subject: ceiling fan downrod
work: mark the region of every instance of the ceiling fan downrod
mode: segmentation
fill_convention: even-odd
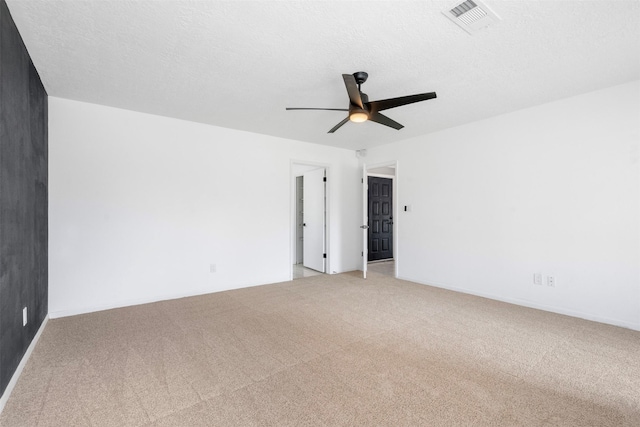
[[[361,88],[361,84],[365,83],[368,77],[368,73],[367,73],[363,71],[359,71],[354,73],[353,74],[353,75],[358,86],[358,89],[360,92]]]

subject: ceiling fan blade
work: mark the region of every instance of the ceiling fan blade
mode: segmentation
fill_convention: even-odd
[[[351,104],[357,105],[361,108],[364,108],[359,89],[354,76],[349,74],[342,74],[345,84],[350,100]]]
[[[435,91],[430,93],[426,93],[406,96],[394,98],[384,100],[372,101],[365,104],[371,111],[381,111],[387,109],[409,104],[426,100],[432,99],[437,97]]]
[[[337,111],[350,111],[347,109],[327,108],[297,108],[287,107],[286,110],[318,110]]]
[[[349,121],[349,117],[346,117],[345,119],[340,122],[330,130],[329,131],[328,133],[333,133],[346,123]]]
[[[404,126],[397,122],[384,115],[377,112],[372,112],[369,116],[369,120],[398,130],[402,129]]]

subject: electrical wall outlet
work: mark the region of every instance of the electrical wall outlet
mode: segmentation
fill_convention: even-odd
[[[555,276],[547,276],[547,286],[551,287],[555,287],[556,285],[556,280]]]
[[[540,273],[534,273],[533,277],[533,281],[534,285],[542,285],[542,274]]]
[[[24,307],[23,310],[23,327],[27,325],[28,320],[28,316],[27,307]]]

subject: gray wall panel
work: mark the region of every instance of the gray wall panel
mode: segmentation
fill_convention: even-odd
[[[47,249],[47,95],[14,23],[4,0],[0,0],[0,393],[4,392],[8,383],[48,312]],[[28,308],[28,322],[25,327],[22,323],[22,307]]]

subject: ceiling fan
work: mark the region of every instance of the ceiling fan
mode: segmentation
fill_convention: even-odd
[[[333,133],[350,120],[358,123],[363,122],[368,120],[399,130],[405,126],[380,113],[380,111],[396,107],[426,100],[436,98],[436,93],[433,92],[406,96],[375,101],[369,101],[367,95],[361,92],[361,85],[367,80],[368,76],[367,72],[360,71],[353,74],[342,74],[350,101],[349,109],[327,108],[286,108],[286,110],[318,110],[341,111],[348,111],[349,115],[330,130],[328,133]]]

